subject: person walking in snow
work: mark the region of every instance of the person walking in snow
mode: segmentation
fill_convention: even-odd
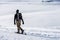
[[[21,29],[21,33],[22,35],[24,31],[21,27],[21,20],[23,25],[24,23],[24,21],[22,17],[22,13],[19,13],[19,10],[17,8],[16,13],[14,16],[14,24],[18,25],[17,26],[17,31],[18,29],[17,34],[18,32],[19,34]]]

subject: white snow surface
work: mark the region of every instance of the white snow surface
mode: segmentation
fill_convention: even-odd
[[[49,5],[47,5],[43,4],[45,5],[39,4],[38,5],[32,4],[28,4],[30,3],[26,4],[27,3],[23,4],[25,3],[21,4],[23,3],[9,3],[3,4],[4,3],[0,4],[0,40],[60,40],[60,5],[51,5],[53,4]],[[27,34],[27,35],[18,34],[14,33],[18,31],[17,30],[16,25],[14,25],[14,14],[16,13],[16,9],[19,9],[23,16],[23,17],[25,24],[23,25],[21,25],[23,29],[24,29]]]

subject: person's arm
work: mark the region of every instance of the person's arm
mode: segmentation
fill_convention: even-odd
[[[24,24],[24,21],[22,17],[22,24]]]
[[[14,24],[16,24],[15,21],[15,16],[17,15],[14,15]]]
[[[24,24],[24,21],[21,13],[22,20],[22,24]]]

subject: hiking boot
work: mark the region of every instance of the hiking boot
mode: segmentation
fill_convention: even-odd
[[[24,32],[24,30],[22,30],[21,34],[25,33]]]

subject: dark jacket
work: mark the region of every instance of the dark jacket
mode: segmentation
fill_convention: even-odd
[[[22,21],[24,25],[23,17],[22,19],[22,15],[23,14],[19,13],[18,12],[19,16],[17,14],[17,12],[14,16],[14,23],[15,25],[15,20],[18,21],[18,17],[19,17],[19,20],[23,20]]]

